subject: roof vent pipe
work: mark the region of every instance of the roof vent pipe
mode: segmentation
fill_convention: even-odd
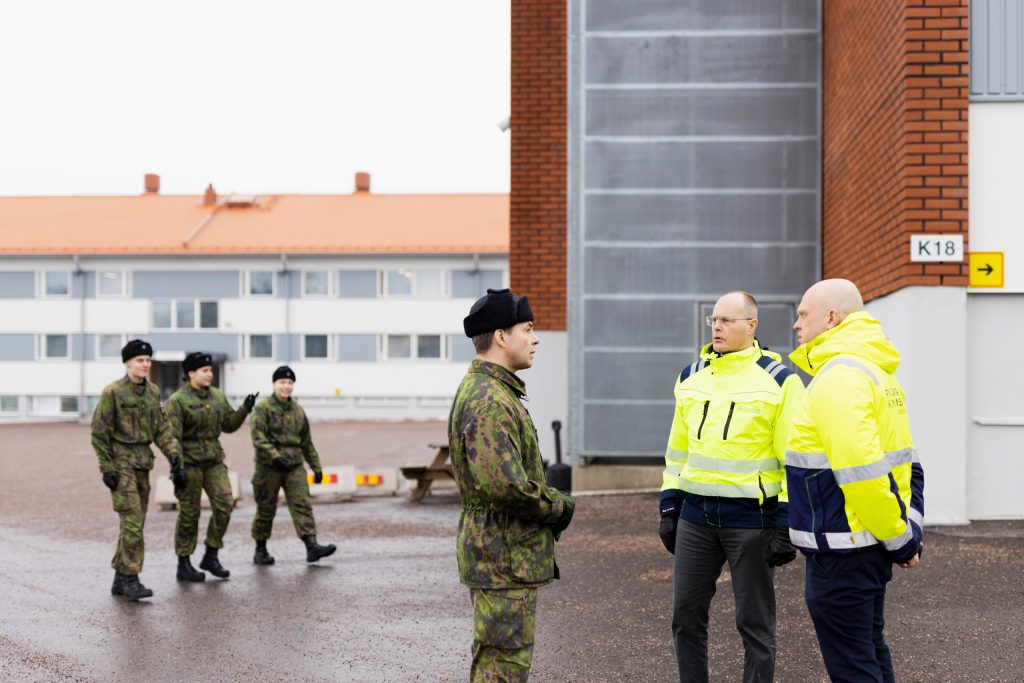
[[[156,174],[148,173],[144,175],[144,183],[145,193],[150,194],[158,194],[160,189],[160,176]]]
[[[355,193],[369,193],[371,185],[371,178],[369,173],[363,172],[357,172],[355,175]]]

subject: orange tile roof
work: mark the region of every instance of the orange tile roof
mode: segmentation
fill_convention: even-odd
[[[505,194],[454,195],[385,195],[357,193],[348,195],[263,195],[255,208],[232,208],[222,202],[217,208],[201,206],[201,197],[151,194],[111,197],[0,197],[0,255],[91,254],[193,254],[335,253],[344,254],[418,253],[509,253],[509,197]]]

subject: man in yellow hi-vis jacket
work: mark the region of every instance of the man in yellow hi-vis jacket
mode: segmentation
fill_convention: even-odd
[[[706,323],[712,328],[712,343],[705,346],[698,361],[683,370],[675,386],[676,409],[669,438],[661,497],[661,538],[667,549],[674,554],[673,635],[681,681],[708,681],[707,635],[709,607],[723,563],[729,561],[736,606],[736,624],[744,644],[744,682],[773,680],[775,658],[775,599],[772,568],[796,559],[789,540],[784,484],[784,458],[791,415],[804,393],[800,377],[783,366],[778,355],[761,348],[756,339],[757,303],[748,292],[733,292],[720,297]]]
[[[862,297],[854,284],[845,280],[826,280],[813,285],[802,298],[795,327],[801,345],[789,356],[797,366],[814,376],[802,405],[794,417],[786,456],[791,540],[807,557],[805,597],[830,679],[834,681],[895,681],[891,656],[883,638],[885,593],[894,562],[907,569],[919,563],[922,537],[924,476],[910,432],[903,389],[893,374],[899,363],[899,353],[885,335],[878,320],[863,311]]]

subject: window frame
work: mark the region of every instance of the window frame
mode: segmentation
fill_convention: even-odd
[[[68,333],[38,333],[37,338],[36,359],[42,361],[68,361],[72,359],[72,335]],[[67,353],[63,356],[49,356],[46,352],[47,347],[46,340],[48,336],[62,336],[66,338],[67,342]]]
[[[72,285],[72,271],[65,269],[42,269],[39,273],[39,279],[38,294],[41,298],[56,299],[63,299],[71,297]],[[51,294],[47,292],[47,276],[51,273],[64,273],[67,277],[67,292],[64,294]]]
[[[319,299],[330,298],[334,296],[335,284],[335,271],[330,269],[322,269],[311,270],[303,269],[301,272],[300,284],[301,298]],[[306,288],[307,280],[307,273],[324,273],[327,277],[327,291],[324,293],[309,293]]]
[[[241,336],[241,341],[242,347],[240,356],[245,360],[258,361],[273,361],[276,357],[276,341],[274,333],[246,333]],[[251,339],[256,336],[269,337],[271,346],[269,356],[255,356],[251,355]]]
[[[124,347],[127,342],[127,334],[123,333],[97,333],[95,336],[94,357],[97,361],[106,360],[121,360],[120,352],[113,356],[109,356],[101,355],[100,348],[101,350],[100,338],[106,336],[115,336],[119,337],[119,349]]]
[[[450,361],[450,346],[447,339],[448,335],[441,333],[384,333],[379,335],[378,354],[378,361],[407,363],[412,362],[441,363]],[[410,357],[391,357],[388,352],[389,337],[410,337]],[[419,357],[419,337],[438,337],[440,341],[440,357]]]
[[[180,298],[160,298],[150,299],[150,332],[171,331],[212,332],[218,332],[220,323],[219,306],[219,299],[203,299],[184,297]],[[178,325],[178,304],[185,301],[191,301],[193,305],[193,313],[195,325],[191,327],[182,327]],[[211,327],[202,327],[202,307],[203,303],[213,303],[217,305],[217,326]],[[155,322],[155,305],[165,303],[170,306],[171,325],[167,327],[156,327]]]
[[[273,269],[268,269],[255,268],[251,269],[246,269],[243,273],[243,296],[246,298],[274,298],[277,294],[277,271]],[[270,293],[252,293],[252,273],[270,273],[271,277],[271,289]]]
[[[79,415],[81,412],[78,396],[71,396],[59,395],[44,395],[32,396],[29,402],[29,415],[36,417],[59,417],[71,415]],[[58,411],[54,412],[41,412],[37,406],[38,401],[51,398],[57,399]],[[71,411],[64,411],[61,404],[65,400],[74,400],[76,404],[75,410]]]
[[[129,279],[131,271],[124,269],[118,269],[107,268],[103,269],[99,269],[95,271],[95,294],[96,298],[112,299],[128,297],[131,290]],[[121,273],[121,291],[116,294],[101,293],[101,288],[102,274],[106,272]]]
[[[5,394],[0,396],[0,415],[8,416],[20,414],[20,403],[19,396],[15,394]],[[4,408],[2,398],[14,398],[14,408],[10,410]]]
[[[335,361],[338,351],[334,341],[335,335],[327,333],[316,333],[308,334],[304,333],[300,335],[300,360],[304,362],[322,363]],[[326,337],[326,354],[324,357],[306,356],[306,341],[307,337]]]

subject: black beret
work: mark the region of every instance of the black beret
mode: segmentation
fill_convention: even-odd
[[[512,293],[510,289],[503,289],[499,290],[487,289],[487,295],[477,300],[472,306],[469,314],[464,320],[464,329],[466,336],[471,338],[475,336],[500,329],[506,329],[520,323],[533,321],[534,317],[528,301],[527,296],[519,296]]]
[[[275,382],[280,379],[289,379],[294,382],[296,378],[292,369],[288,365],[284,365],[277,368],[273,373],[272,380]]]
[[[213,363],[211,355],[203,352],[192,352],[187,355],[183,362],[183,370],[186,374],[191,371],[195,371],[203,367],[212,366]]]
[[[135,357],[144,355],[153,356],[153,351],[152,346],[147,342],[140,339],[133,339],[124,346],[121,351],[122,362],[126,362]]]

